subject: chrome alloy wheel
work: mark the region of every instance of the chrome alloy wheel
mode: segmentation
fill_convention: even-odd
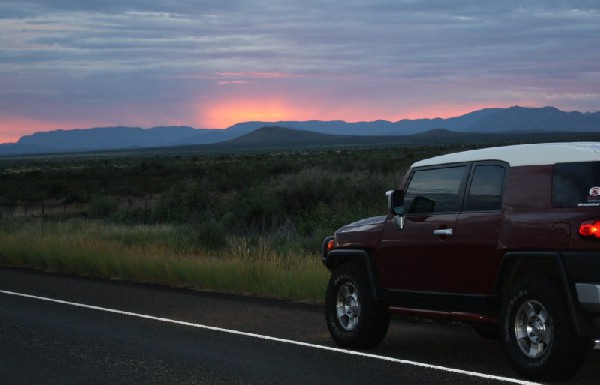
[[[548,313],[544,307],[540,302],[534,300],[530,300],[522,303],[515,315],[515,321],[514,330],[516,339],[521,351],[531,358],[538,358],[547,352],[553,336],[553,332],[551,320]]]
[[[339,289],[337,294],[336,307],[337,317],[340,324],[345,330],[350,331],[356,328],[359,322],[360,306],[360,300],[358,291],[355,285],[350,282],[345,282]]]

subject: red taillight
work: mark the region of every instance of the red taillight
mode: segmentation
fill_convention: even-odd
[[[335,245],[334,240],[332,239],[330,240],[329,241],[327,245],[327,249],[328,251],[332,251],[334,249]]]
[[[583,235],[584,236],[594,236],[600,238],[600,221],[589,221],[581,224],[579,230],[579,234]]]

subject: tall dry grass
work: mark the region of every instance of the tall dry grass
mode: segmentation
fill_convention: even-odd
[[[228,237],[226,247],[216,250],[206,250],[194,240],[194,230],[186,226],[168,225],[122,225],[100,221],[81,219],[73,219],[65,221],[42,221],[14,223],[0,227],[0,265],[23,266],[89,276],[128,280],[243,294],[275,297],[315,302],[321,302],[329,272],[322,266],[318,255],[278,246],[276,237]]]

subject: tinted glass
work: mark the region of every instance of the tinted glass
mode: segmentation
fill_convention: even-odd
[[[561,163],[554,166],[552,189],[552,203],[553,207],[562,208],[566,208],[596,206],[600,206],[600,162],[579,162],[577,163]]]
[[[459,191],[466,168],[465,166],[425,170],[419,170],[415,172],[406,191],[404,202],[404,207],[407,213],[427,213],[450,212],[459,211]]]
[[[493,165],[480,165],[475,168],[467,199],[465,211],[476,211],[499,210],[501,209],[502,190],[504,181],[505,171],[504,167]]]

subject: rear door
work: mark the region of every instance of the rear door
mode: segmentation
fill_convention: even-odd
[[[468,182],[463,208],[459,215],[453,236],[456,250],[455,263],[458,282],[457,290],[461,293],[470,294],[490,294],[495,280],[495,274],[498,261],[498,249],[503,246],[498,244],[498,234],[502,212],[501,213],[504,184],[507,171],[507,165],[501,162],[478,162],[473,165]]]

